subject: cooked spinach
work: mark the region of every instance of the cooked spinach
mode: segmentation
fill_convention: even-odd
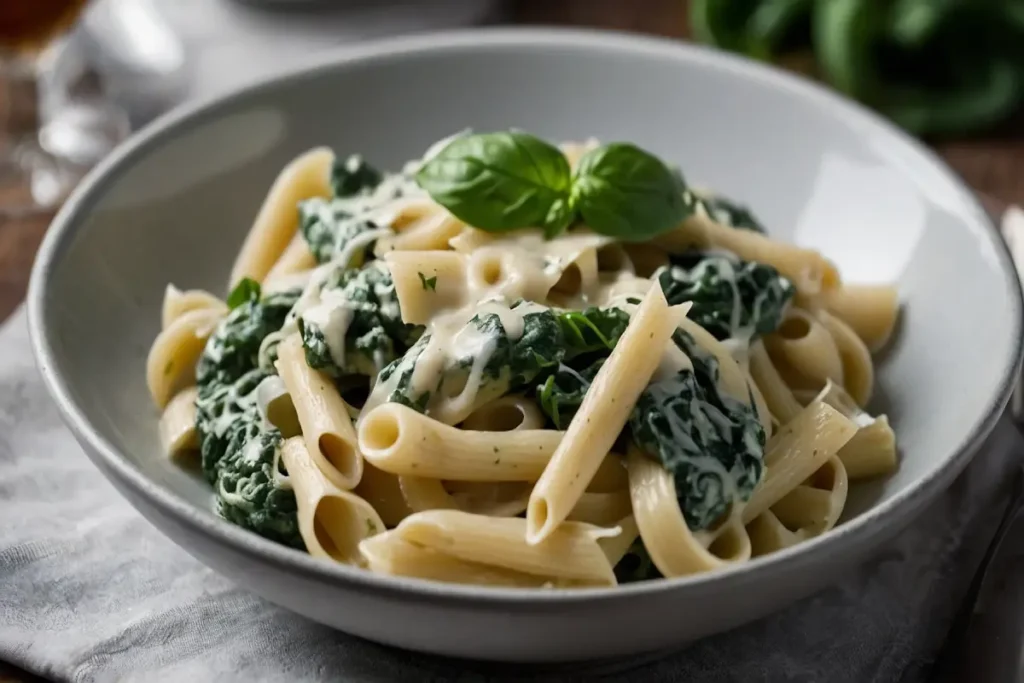
[[[205,477],[215,488],[218,512],[227,519],[273,540],[295,547],[303,547],[296,522],[294,493],[274,473],[282,436],[260,414],[256,399],[256,390],[260,383],[273,374],[272,368],[258,368],[258,353],[263,338],[280,328],[299,295],[298,291],[271,293],[259,300],[256,288],[249,287],[246,300],[235,307],[210,337],[197,366],[196,429],[199,437],[202,469]]]
[[[454,335],[436,383],[419,394],[413,392],[411,378],[419,358],[429,343],[431,337],[427,333],[403,356],[395,360],[382,371],[378,382],[384,384],[397,373],[398,377],[385,401],[402,403],[422,412],[426,410],[431,397],[438,395],[454,395],[463,386],[482,349],[487,348],[487,360],[480,369],[481,385],[491,388],[498,383],[503,391],[522,389],[535,390],[538,382],[543,386],[549,372],[553,372],[566,358],[577,358],[598,348],[604,349],[605,353],[614,345],[628,323],[628,315],[618,309],[591,308],[581,312],[539,308],[524,314],[522,335],[511,340],[497,313],[476,314]],[[472,343],[460,344],[458,340],[472,337]],[[525,304],[518,301],[511,310]]]
[[[379,370],[406,352],[422,333],[424,327],[403,323],[391,273],[382,262],[374,261],[357,271],[339,266],[327,279],[320,290],[320,297],[334,303],[330,315],[340,315],[346,318],[343,349],[331,348],[324,331],[317,323],[300,314],[298,321],[307,363],[311,367],[337,377],[353,374],[375,376]]]
[[[343,200],[328,200],[321,198],[312,198],[301,202],[299,206],[300,230],[306,242],[318,263],[325,263],[343,252],[353,240],[373,231],[379,230],[380,226],[370,220],[353,215],[353,203]],[[375,241],[370,241],[364,248],[351,255],[350,267],[358,267],[372,258]]]
[[[645,452],[659,460],[673,476],[682,513],[691,529],[698,530],[711,528],[727,514],[734,503],[748,500],[763,473],[763,459],[766,437],[755,409],[722,393],[718,387],[718,364],[715,358],[702,350],[688,334],[680,330],[674,334],[673,341],[693,360],[694,370],[684,370],[670,377],[652,382],[642,393],[630,417],[629,425],[633,439]]]
[[[344,159],[335,159],[331,173],[331,185],[334,197],[339,198],[349,197],[372,190],[381,184],[384,177],[382,173],[373,166],[366,162],[361,155],[351,155]]]
[[[234,308],[218,326],[209,339],[197,365],[197,383],[200,387],[214,381],[224,384],[231,384],[258,365],[258,353],[262,340],[269,334],[281,328],[289,311],[299,297],[300,289],[271,293],[259,300],[252,298]]]
[[[709,196],[694,197],[694,201],[700,204],[709,217],[715,222],[732,227],[750,230],[762,234],[767,234],[766,229],[747,207],[734,202],[719,195]]]
[[[241,280],[232,290],[229,294],[226,301],[228,307],[232,310],[245,303],[251,301],[258,301],[261,297],[261,287],[260,283],[250,278],[246,277]]]
[[[545,381],[536,387],[536,397],[541,410],[547,415],[557,429],[565,430],[578,410],[591,384],[604,362],[605,358],[599,358],[577,370],[570,364],[560,364],[555,372],[549,375]]]
[[[257,411],[252,410],[245,413],[238,421],[225,455],[218,467],[218,476],[215,486],[218,513],[228,521],[253,531],[271,540],[297,548],[305,548],[298,527],[296,498],[280,462],[280,450],[283,440],[279,431],[262,424]]]
[[[720,340],[735,337],[755,337],[773,332],[779,325],[785,311],[795,292],[793,285],[770,265],[745,261],[725,253],[710,253],[695,251],[671,256],[671,265],[660,268],[654,275],[660,284],[670,305],[693,302],[688,316]]]

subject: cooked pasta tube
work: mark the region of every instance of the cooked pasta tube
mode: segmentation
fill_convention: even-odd
[[[762,341],[758,340],[751,345],[749,353],[750,367],[750,375],[759,388],[771,413],[781,424],[785,424],[794,418],[803,408],[777,370],[764,347]]]
[[[168,404],[161,416],[159,424],[159,433],[164,452],[170,457],[177,458],[186,453],[195,451],[199,446],[195,427],[196,415],[195,401],[197,396],[197,389],[193,386],[178,392]]]
[[[634,542],[639,536],[639,530],[635,519],[631,514],[612,525],[621,531],[615,536],[604,536],[598,539],[598,543],[604,552],[610,565],[614,568],[625,556]]]
[[[631,445],[627,458],[632,508],[640,536],[655,566],[666,577],[682,576],[723,567],[731,563],[745,560],[750,557],[750,541],[742,527],[732,521],[723,528],[719,537],[709,544],[710,537],[697,537],[689,528],[680,509],[673,477],[660,464],[646,455],[637,447]]]
[[[334,153],[326,148],[316,148],[301,155],[288,164],[275,179],[237,256],[230,275],[230,288],[246,277],[261,282],[285,250],[297,232],[299,217],[296,207],[301,200],[317,197],[329,198],[332,193],[329,185],[331,166],[334,160]]]
[[[669,265],[668,252],[656,246],[642,243],[635,243],[622,245],[629,262],[632,266],[631,270],[638,276],[648,278],[659,268]]]
[[[411,324],[427,324],[441,311],[460,308],[465,305],[468,294],[466,283],[467,256],[455,252],[439,251],[420,252],[416,251],[398,251],[388,253],[384,258],[392,277],[404,322]]]
[[[350,490],[358,484],[363,472],[363,460],[358,450],[356,433],[344,402],[330,378],[307,365],[303,346],[299,334],[292,334],[279,344],[276,367],[292,399],[306,445],[316,464],[333,484],[341,489]]]
[[[806,539],[802,533],[791,531],[769,510],[764,512],[749,523],[746,527],[747,533],[751,543],[752,556],[757,557],[772,553],[792,546]]]
[[[462,560],[434,549],[411,543],[399,537],[394,530],[364,540],[360,545],[360,550],[370,570],[380,574],[411,577],[443,582],[473,585],[506,587],[539,588],[551,583],[548,578]]]
[[[147,357],[146,374],[147,386],[153,401],[157,407],[163,409],[177,392],[195,383],[195,367],[209,337],[223,316],[224,311],[216,308],[200,308],[183,313],[175,318],[170,325],[161,331],[154,342]]]
[[[162,306],[161,323],[161,329],[167,329],[177,318],[190,311],[204,309],[219,310],[223,316],[228,310],[226,304],[219,298],[203,290],[192,290],[182,291],[169,284],[166,288]]]
[[[852,479],[862,479],[893,473],[898,465],[895,433],[889,423],[887,416],[882,415],[873,419],[871,423],[858,429],[854,436],[839,453],[839,457],[847,471],[848,476]]]
[[[792,307],[787,310],[777,331],[765,337],[764,344],[773,362],[791,386],[819,388],[830,380],[842,385],[844,381],[842,360],[831,334],[819,320],[803,309]]]
[[[372,409],[360,422],[358,432],[359,449],[367,460],[379,468],[394,474],[465,481],[534,481],[540,476],[562,439],[563,432],[551,430],[521,430],[513,432],[497,432],[464,430],[446,425],[398,403],[387,403]]]
[[[576,522],[564,522],[541,543],[532,544],[525,542],[526,520],[519,518],[500,518],[475,515],[450,509],[416,513],[404,520],[393,532],[403,540],[440,551],[458,559],[544,577],[556,582],[569,581],[585,585],[616,585],[616,580],[608,559],[597,540],[600,536],[613,534],[589,525]]]
[[[887,416],[872,417],[861,409],[849,394],[840,387],[830,383],[814,398],[828,404],[853,421],[858,427],[857,433],[839,452],[838,456],[844,466],[849,477],[855,479],[870,477],[890,473],[896,469],[897,459],[895,434],[888,422]]]
[[[374,249],[378,256],[395,251],[426,251],[447,249],[451,239],[459,235],[465,227],[465,223],[456,218],[437,204],[427,199],[414,199],[410,200],[398,200],[400,208],[391,218],[391,226],[395,233],[381,238]]]
[[[801,295],[808,297],[815,297],[839,287],[839,277],[835,266],[816,251],[771,239],[754,231],[739,229],[719,224],[705,217],[696,216],[688,221],[699,221],[707,242],[716,247],[728,250],[745,260],[769,264],[791,281]]]
[[[630,498],[628,488],[616,492],[602,493],[585,492],[567,517],[568,521],[578,521],[604,527],[613,527],[617,521],[629,515],[631,511]]]
[[[309,270],[315,267],[317,263],[313,254],[301,233],[296,233],[292,238],[287,247],[268,272],[265,281],[278,280],[282,277]]]
[[[831,529],[837,524],[845,506],[848,490],[848,477],[844,466],[837,456],[833,456],[806,481],[795,488],[778,501],[771,509],[777,518],[790,529],[802,531],[805,538],[811,538]]]
[[[585,490],[625,425],[640,394],[650,381],[661,360],[662,353],[686,311],[668,307],[662,288],[653,286],[640,304],[608,359],[600,368],[558,447],[533,490],[527,510],[527,541],[534,545],[546,539],[570,513]]]
[[[462,429],[486,431],[516,431],[524,429],[541,429],[545,423],[545,418],[534,401],[523,396],[514,394],[510,394],[490,402],[476,409],[462,424]]]
[[[815,402],[803,410],[796,418],[781,427],[780,431],[768,443],[765,452],[765,475],[742,510],[743,523],[748,523],[764,511],[770,508],[819,469],[848,442],[852,439],[857,429],[854,423],[830,406],[821,402]]]
[[[368,502],[377,511],[385,525],[389,528],[396,526],[403,519],[414,512],[406,502],[401,489],[399,479],[396,475],[382,471],[369,463],[364,463],[363,473],[359,483],[353,492]]]
[[[851,328],[838,318],[824,311],[819,311],[817,315],[831,336],[840,358],[843,370],[843,387],[860,406],[866,406],[871,396],[874,385],[874,366],[868,350],[864,343]]]
[[[450,492],[441,480],[412,476],[399,476],[398,480],[403,495],[410,509],[416,512],[439,509],[459,510],[475,514],[503,517],[513,517],[525,511],[530,490],[529,484],[522,482],[458,482],[447,485],[454,490]]]
[[[587,492],[602,493],[608,493],[628,489],[628,477],[625,464],[625,459],[622,455],[613,452],[607,454],[602,461],[586,489]]]
[[[292,437],[282,444],[281,457],[288,472],[288,478],[295,493],[299,530],[307,550],[311,555],[329,558],[345,564],[363,565],[363,558],[359,551],[360,541],[385,531],[384,523],[371,505],[357,495],[337,488],[322,473],[300,437]]]
[[[875,352],[881,349],[890,338],[895,328],[899,310],[898,290],[891,286],[845,285],[826,292],[823,300],[826,309],[847,324],[865,344],[870,351]]]

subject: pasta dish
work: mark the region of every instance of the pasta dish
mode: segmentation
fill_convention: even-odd
[[[371,572],[469,584],[562,588],[600,586],[714,570],[799,543],[831,530],[843,512],[849,481],[891,473],[897,466],[895,437],[886,417],[864,412],[875,384],[872,357],[892,335],[899,307],[895,288],[844,284],[832,263],[816,251],[772,240],[749,208],[686,183],[681,172],[633,144],[590,141],[556,146],[519,130],[447,137],[396,173],[382,173],[359,156],[339,157],[321,147],[296,157],[276,178],[232,266],[227,296],[167,286],[160,329],[147,360],[147,386],[160,413],[159,434],[166,453],[183,465],[194,464],[212,487],[219,516],[274,541]]]

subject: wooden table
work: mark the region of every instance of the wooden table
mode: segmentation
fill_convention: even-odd
[[[512,22],[526,24],[555,24],[606,28],[682,38],[688,34],[685,0],[520,0],[511,8]],[[969,140],[948,141],[933,145],[939,154],[974,188],[984,195],[990,207],[1014,203],[1024,204],[1024,115],[1018,120],[987,136]],[[23,299],[33,259],[50,219],[49,214],[0,223],[0,320],[6,318]],[[0,661],[0,683],[35,681],[39,679],[4,666]]]

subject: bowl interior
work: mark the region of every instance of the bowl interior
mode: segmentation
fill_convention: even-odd
[[[210,491],[198,478],[181,471],[159,452],[156,415],[144,382],[144,358],[159,329],[160,304],[166,283],[223,293],[230,264],[273,178],[288,160],[310,147],[327,144],[342,154],[359,151],[382,167],[395,168],[441,137],[470,126],[478,130],[519,127],[556,140],[595,137],[633,141],[680,165],[691,183],[709,186],[749,203],[776,237],[823,249],[850,282],[897,282],[905,308],[896,340],[880,360],[876,409],[888,412],[899,436],[902,465],[893,477],[855,487],[848,513],[855,516],[944,467],[991,409],[1017,357],[1020,314],[1016,280],[983,212],[950,174],[906,138],[861,111],[792,78],[695,49],[646,46],[635,41],[537,34],[425,47],[412,41],[407,49],[346,60],[236,95],[150,131],[90,184],[62,217],[47,271],[39,278],[41,320],[52,361],[78,407],[101,436],[148,476],[205,510],[209,507]]]

